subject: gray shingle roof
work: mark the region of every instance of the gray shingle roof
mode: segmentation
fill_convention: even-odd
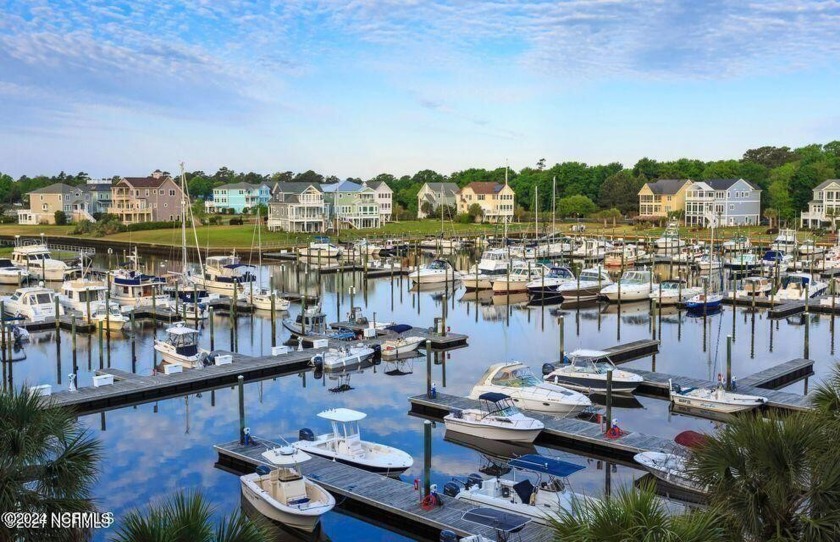
[[[318,183],[297,182],[279,182],[275,184],[275,192],[290,193],[301,194],[308,188],[311,186],[320,191]]]
[[[433,193],[439,195],[442,191],[444,194],[444,196],[452,196],[457,194],[460,189],[456,183],[448,182],[431,182],[425,183]]]
[[[690,181],[687,179],[659,179],[658,181],[646,183],[647,185],[654,194],[663,195],[675,195],[685,183]]]
[[[30,194],[57,194],[59,193],[64,194],[73,193],[78,190],[84,193],[88,191],[87,186],[80,186],[76,187],[61,183],[54,183],[54,184],[38,189],[30,191]]]
[[[835,183],[840,184],[840,179],[828,179],[819,184],[815,187],[814,186],[814,190],[821,190],[825,188],[831,184],[831,183]]]
[[[707,184],[715,190],[727,190],[740,180],[742,180],[747,184],[754,190],[759,189],[754,184],[748,181],[738,178],[731,179],[712,179],[701,181]]]

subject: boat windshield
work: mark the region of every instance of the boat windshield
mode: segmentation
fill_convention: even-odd
[[[52,296],[48,293],[38,293],[34,295],[36,299],[36,304],[51,304],[52,302]]]
[[[636,284],[645,284],[649,282],[649,277],[645,273],[637,272],[630,272],[621,277],[619,282],[623,285]]]
[[[597,282],[600,280],[605,282],[606,280],[598,271],[594,270],[585,270],[581,272],[580,277],[581,282],[588,281],[593,282]]]
[[[446,268],[446,262],[445,262],[441,260],[434,260],[428,264],[427,269],[434,270],[445,270]]]
[[[516,415],[519,411],[510,398],[506,398],[498,401],[484,401],[486,413],[485,416],[497,416],[508,417]]]
[[[530,368],[522,366],[500,370],[497,374],[491,381],[494,384],[510,387],[524,388],[529,387],[538,386],[541,382],[532,372]]]

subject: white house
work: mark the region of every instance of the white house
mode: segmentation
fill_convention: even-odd
[[[423,210],[424,204],[427,203],[435,210],[442,204],[453,208],[457,208],[457,197],[460,191],[459,187],[456,183],[448,182],[428,182],[423,184],[417,195],[418,201],[418,218],[423,219],[428,215]]]
[[[372,188],[375,192],[375,198],[379,206],[380,220],[383,224],[393,220],[393,190],[383,181],[370,180],[363,183],[366,187]]]
[[[271,231],[304,232],[325,232],[326,218],[326,212],[323,194],[316,183],[285,182],[275,184],[272,197],[268,205],[269,209],[267,227]]]
[[[816,186],[813,190],[813,198],[809,203],[808,211],[801,214],[801,227],[806,228],[818,228],[825,222],[838,221],[840,218],[840,179],[829,179]]]
[[[712,179],[703,181],[696,181],[686,190],[685,205],[685,225],[691,225],[710,226],[714,224],[718,226],[757,225],[760,220],[760,196],[761,190],[751,183],[743,179]]]

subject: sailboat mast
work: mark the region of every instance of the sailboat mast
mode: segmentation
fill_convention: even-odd
[[[185,275],[187,271],[187,257],[186,234],[187,211],[186,188],[184,164],[182,161],[180,164],[180,178],[182,194],[181,200],[182,210],[181,216],[182,258],[182,275]]]
[[[539,229],[538,224],[538,213],[539,209],[538,208],[539,204],[538,191],[538,186],[535,186],[535,241],[538,237],[538,233]]]
[[[553,177],[552,194],[552,234],[556,233],[556,176]]]

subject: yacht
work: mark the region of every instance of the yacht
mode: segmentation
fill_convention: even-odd
[[[812,258],[821,256],[825,252],[825,248],[821,246],[817,245],[813,239],[808,239],[801,244],[798,248],[798,254],[806,258],[812,259]]]
[[[679,229],[679,223],[675,221],[670,221],[667,226],[661,237],[655,240],[654,243],[655,248],[658,253],[677,253],[681,248],[687,244],[685,240],[680,238]]]
[[[14,264],[9,258],[0,258],[0,284],[7,285],[16,285],[20,286],[23,282],[28,280],[30,276],[29,271],[24,267]]]
[[[703,253],[695,262],[699,270],[704,271],[715,271],[721,269],[724,264],[719,255],[714,254]]]
[[[477,270],[479,274],[495,276],[503,276],[507,273],[508,265],[512,262],[507,249],[490,249],[483,252],[481,257],[477,265]]]
[[[780,274],[784,273],[793,263],[793,257],[781,250],[774,249],[766,251],[760,262],[765,274],[772,275],[778,272]]]
[[[750,271],[761,266],[761,262],[756,255],[750,252],[741,252],[737,254],[732,254],[724,259],[724,267],[734,271]]]
[[[242,263],[240,258],[235,253],[225,256],[211,256],[206,258],[202,274],[196,275],[191,275],[190,278],[195,285],[209,292],[238,298],[248,294],[248,284],[257,279],[252,271],[253,266]]]
[[[154,349],[160,353],[165,363],[180,365],[186,368],[196,368],[203,367],[208,357],[209,351],[198,348],[198,330],[187,326],[182,322],[177,322],[166,328],[166,338],[162,340],[154,339]]]
[[[771,280],[765,277],[747,277],[742,280],[741,288],[737,290],[734,295],[738,298],[744,297],[761,296],[765,296],[769,297],[773,284]]]
[[[628,244],[611,249],[605,254],[604,261],[604,265],[608,267],[618,267],[625,266],[629,267],[635,265],[637,261],[643,259],[647,255],[644,250],[633,244]]]
[[[64,307],[66,312],[86,316],[96,311],[99,307],[105,305],[106,299],[107,286],[104,281],[94,280],[87,278],[80,278],[66,281],[62,284],[59,297],[60,304]],[[119,303],[112,304],[119,309]]]
[[[110,298],[121,306],[126,306],[136,309],[149,310],[153,308],[160,310],[172,310],[174,306],[171,298],[165,292],[166,279],[152,275],[147,275],[136,269],[121,268],[110,272],[112,277]]]
[[[332,432],[316,436],[309,428],[304,428],[299,431],[299,441],[291,444],[296,448],[307,453],[354,466],[364,470],[398,477],[402,473],[413,465],[413,459],[408,453],[393,447],[362,440],[359,423],[366,417],[365,413],[345,408],[335,408],[318,413],[318,417],[331,422]]]
[[[795,230],[791,229],[780,229],[778,235],[774,240],[770,247],[773,250],[791,253],[797,248],[797,239]]]
[[[79,274],[81,270],[80,266],[72,266],[60,260],[52,259],[50,249],[45,244],[32,244],[28,245],[19,245],[14,247],[11,260],[14,265],[27,270],[31,276],[40,280],[53,281],[62,281]]]
[[[568,283],[572,283],[576,280],[573,272],[568,267],[552,266],[546,274],[538,278],[527,283],[526,287],[530,296],[539,299],[558,296],[556,292],[557,287]]]
[[[307,247],[302,247],[298,249],[298,253],[299,257],[308,259],[329,258],[337,258],[342,254],[343,250],[339,247],[329,242],[329,239],[325,237],[316,237],[314,241],[310,243]]]
[[[130,318],[121,312],[119,305],[112,303],[107,307],[103,302],[93,312],[90,319],[97,327],[101,321],[104,329],[111,331],[123,331],[130,322]]]
[[[568,354],[563,364],[558,367],[547,363],[543,370],[546,381],[591,393],[606,393],[607,372],[612,370],[612,392],[618,394],[623,393],[628,394],[633,392],[643,381],[643,377],[631,372],[617,369],[610,359],[607,352],[592,350],[577,350]]]
[[[369,256],[379,256],[384,249],[384,247],[371,242],[365,238],[354,242],[351,250],[356,254],[360,255],[365,254]]]
[[[681,279],[677,280],[663,280],[648,296],[655,304],[664,306],[675,305],[679,304],[696,295],[702,293],[702,288],[696,287],[688,287],[685,280]]]
[[[281,296],[278,291],[267,288],[256,288],[247,292],[247,298],[249,302],[255,309],[262,310],[272,310],[272,297],[274,300],[274,311],[287,311],[291,305],[290,300]]]
[[[411,281],[420,284],[427,284],[442,283],[451,281],[453,282],[460,279],[460,275],[448,261],[436,259],[412,272],[408,275]]]
[[[564,302],[582,302],[594,300],[600,295],[600,291],[607,286],[614,283],[608,272],[601,266],[596,267],[583,269],[580,273],[576,281],[571,281],[558,285],[555,289],[556,295],[560,296]]]
[[[767,397],[740,394],[725,390],[722,384],[713,387],[703,388],[682,388],[677,384],[673,384],[669,379],[670,395],[670,400],[676,405],[718,413],[730,414],[754,409],[767,403]]]
[[[559,385],[543,381],[533,374],[530,368],[518,362],[492,364],[472,389],[469,398],[477,399],[486,392],[495,392],[507,394],[520,409],[547,413],[562,416],[574,416],[592,405],[591,401],[585,396],[575,391],[570,390]]]
[[[540,277],[547,275],[550,270],[546,265],[534,263],[520,263],[511,269],[509,273],[495,279],[492,284],[492,288],[494,295],[501,295],[527,292],[529,283],[540,280]]]
[[[597,260],[602,260],[607,252],[613,247],[605,241],[597,239],[585,238],[580,245],[575,248],[571,253],[571,257],[574,259]]]
[[[647,270],[633,270],[625,272],[618,282],[605,287],[600,291],[601,296],[612,302],[615,301],[628,301],[647,300],[653,289],[652,273]]]
[[[4,300],[4,310],[6,314],[22,317],[31,322],[41,322],[48,318],[56,318],[56,311],[55,294],[53,290],[42,286],[17,288],[11,296],[1,298]],[[63,308],[58,304],[58,309],[59,315],[64,314]]]
[[[462,433],[485,439],[532,443],[544,428],[543,423],[521,413],[508,395],[496,392],[487,392],[478,397],[480,408],[454,409],[443,418],[447,431]]]
[[[775,298],[781,302],[788,301],[803,301],[807,298],[815,298],[824,295],[828,289],[828,283],[819,280],[815,280],[811,275],[806,273],[797,272],[788,274],[782,279],[781,288],[775,293]]]

